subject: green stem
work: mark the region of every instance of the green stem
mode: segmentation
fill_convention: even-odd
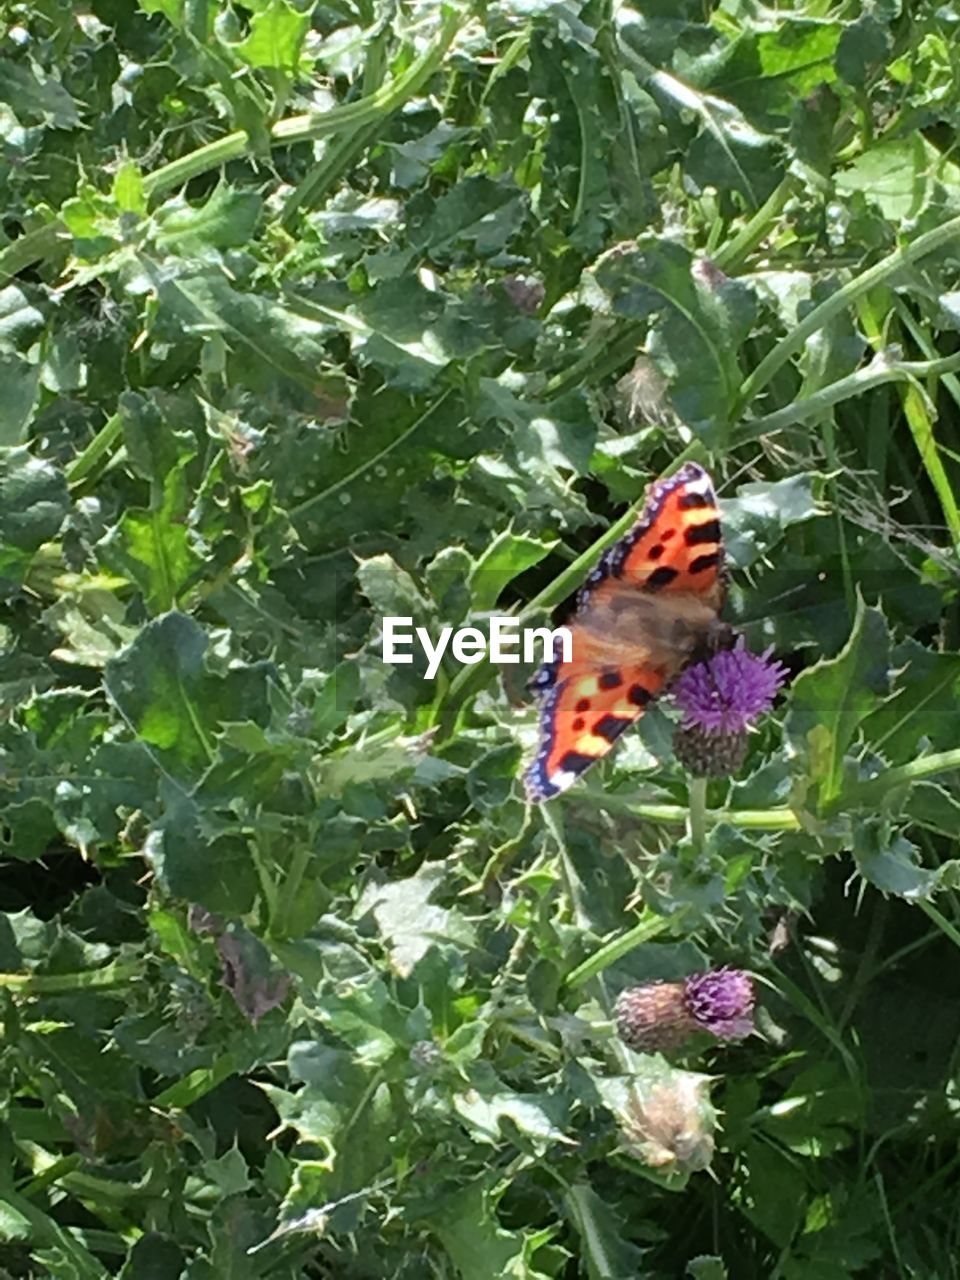
[[[589,914],[583,904],[582,885],[578,872],[570,856],[565,837],[563,814],[559,807],[543,806],[542,811],[543,824],[552,835],[558,851],[558,858],[561,876],[574,922],[580,930],[588,929],[590,922]]]
[[[908,382],[898,388],[903,413],[922,464],[939,501],[944,518],[955,544],[960,543],[960,514],[951,481],[940,456],[935,430],[936,407],[920,387]],[[873,295],[867,295],[860,300],[858,307],[861,326],[872,346],[878,351],[898,337],[897,314],[888,291],[884,291],[882,307]],[[936,358],[936,350],[930,341],[920,348],[927,359]],[[945,370],[944,383],[952,376],[952,370]]]
[[[890,768],[873,778],[863,782],[849,785],[829,807],[828,813],[833,813],[853,803],[859,806],[866,805],[875,800],[879,801],[891,790],[943,772],[960,768],[960,747],[920,757],[906,764]]]
[[[42,996],[69,993],[84,990],[120,986],[132,982],[143,974],[143,964],[114,962],[97,969],[73,973],[54,974],[0,973],[0,989],[6,989],[18,994]]]
[[[800,185],[794,176],[788,174],[764,203],[732,238],[717,250],[712,259],[715,266],[727,273],[739,270],[752,251],[764,238],[783,210],[787,202]]]
[[[0,1184],[0,1199],[15,1221],[17,1216],[25,1220],[29,1227],[29,1242],[34,1249],[39,1248],[57,1250],[70,1270],[61,1269],[61,1274],[69,1274],[80,1280],[106,1280],[110,1274],[96,1257],[85,1248],[68,1227],[64,1226],[32,1203],[30,1199],[17,1191],[6,1178]]]
[[[809,396],[764,416],[748,421],[735,430],[735,442],[740,444],[763,437],[790,425],[816,417],[841,401],[860,395],[876,386],[895,381],[913,382],[918,378],[942,376],[960,370],[960,353],[934,360],[910,362],[890,360],[880,353],[871,362],[869,366],[834,382]]]
[[[584,788],[570,793],[567,803],[580,805],[586,804],[596,808],[670,826],[685,826],[690,820],[690,808],[678,805],[648,803],[639,797]],[[706,825],[711,826],[722,822],[744,830],[795,831],[802,829],[800,820],[791,808],[776,807],[766,810],[704,809]]]
[[[469,887],[464,893],[471,893],[477,890],[486,891],[504,871],[522,847],[532,824],[533,807],[529,802],[525,808],[523,820],[517,835],[493,850],[485,866],[478,884]]]
[[[463,13],[457,7],[448,9],[436,40],[401,76],[372,94],[322,113],[303,114],[275,122],[270,131],[272,145],[287,145],[319,139],[349,127],[360,129],[393,113],[418,91],[439,67],[446,52],[462,25]],[[143,179],[144,193],[150,197],[182,184],[199,175],[243,156],[249,145],[248,134],[241,130],[206,145],[162,167]]]
[[[35,263],[52,255],[62,241],[70,242],[71,238],[68,228],[57,219],[18,238],[0,253],[0,283],[5,282]]]
[[[566,978],[565,985],[567,989],[572,990],[582,986],[635,948],[667,931],[674,931],[681,916],[665,917],[647,913],[632,928],[603,944],[589,957],[574,969]]]
[[[270,928],[271,936],[282,940],[289,936],[291,923],[298,894],[314,851],[304,840],[295,847],[291,863],[283,882],[276,911],[272,916]]]
[[[184,1110],[215,1089],[228,1078],[239,1071],[238,1060],[232,1052],[227,1052],[214,1059],[210,1066],[197,1068],[172,1084],[151,1099],[151,1107],[163,1110],[168,1109],[177,1109]]]
[[[916,904],[941,931],[956,945],[960,948],[960,933],[954,925],[944,917],[940,911],[930,903],[922,899],[917,899]]]
[[[703,852],[706,834],[706,824],[707,812],[706,807],[707,779],[702,777],[690,777],[688,784],[689,817],[688,831],[691,844],[695,855],[699,855]]]
[[[809,337],[827,325],[831,319],[849,307],[865,293],[890,279],[899,271],[941,248],[960,235],[960,215],[920,236],[910,244],[899,248],[855,277],[815,308],[772,348],[743,383],[738,401],[732,416],[736,420],[785,363],[801,348]]]
[[[87,479],[103,458],[109,457],[122,437],[123,429],[123,419],[121,413],[115,413],[107,421],[83,450],[68,467],[66,473],[67,482],[71,486],[75,486]]]

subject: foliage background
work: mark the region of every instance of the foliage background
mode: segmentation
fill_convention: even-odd
[[[31,0],[0,13],[0,639],[2,1121],[0,1259],[7,1275],[75,1277],[675,1277],[798,1280],[957,1276],[958,679],[959,197],[957,7],[930,2],[518,0],[468,5],[296,0]],[[704,832],[688,822],[688,783],[671,757],[669,710],[653,711],[609,763],[545,812],[526,813],[516,777],[536,730],[520,672],[446,666],[435,682],[379,662],[378,617],[402,613],[433,629],[513,607],[533,622],[560,608],[656,476],[688,456],[709,464],[721,490],[734,578],[729,610],[757,650],[772,644],[794,678],[735,782],[711,784]],[[753,970],[763,996],[758,1035],[736,1048],[697,1047],[672,1067],[709,1073],[720,1125],[688,1077],[617,1046],[607,1018],[620,988],[726,963]],[[680,1111],[653,1124],[636,1099],[664,1079]]]

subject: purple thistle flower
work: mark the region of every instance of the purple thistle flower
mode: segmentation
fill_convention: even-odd
[[[643,1053],[671,1049],[681,1044],[697,1031],[703,1031],[722,1041],[742,1040],[752,1032],[755,999],[752,981],[743,971],[724,968],[694,975],[681,982],[656,982],[624,990],[617,999],[614,1012],[620,1037],[631,1047]]]
[[[687,668],[674,683],[672,693],[684,716],[683,728],[731,736],[741,733],[771,707],[774,697],[786,678],[788,671],[778,662],[770,660],[771,647],[759,656],[747,651],[742,635],[734,648],[715,653],[705,662],[699,662]]]
[[[753,1029],[754,990],[750,977],[742,971],[724,968],[689,977],[684,984],[685,1006],[700,1028],[722,1040],[739,1040],[749,1035]]]

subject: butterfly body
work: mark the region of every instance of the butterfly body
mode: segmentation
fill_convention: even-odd
[[[608,753],[623,731],[638,720],[647,706],[692,659],[730,643],[730,628],[718,618],[724,595],[722,544],[718,509],[710,477],[698,464],[688,463],[670,478],[651,486],[643,513],[630,531],[605,553],[578,596],[578,610],[570,626],[572,644],[569,662],[557,659],[544,665],[531,682],[540,695],[540,741],[536,756],[523,775],[528,795],[533,802],[547,800],[569,787],[590,765]]]

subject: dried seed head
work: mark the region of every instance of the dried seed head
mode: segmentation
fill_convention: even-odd
[[[621,1118],[621,1133],[628,1151],[652,1167],[683,1174],[709,1168],[714,1149],[715,1110],[709,1098],[710,1078],[696,1073],[673,1070],[660,1081],[635,1086]]]

